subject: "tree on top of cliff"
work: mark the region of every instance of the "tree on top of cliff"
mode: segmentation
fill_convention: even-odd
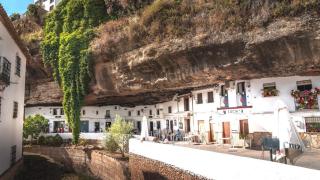
[[[53,75],[56,81],[58,81],[64,93],[63,105],[67,120],[72,130],[73,136],[73,141],[76,145],[79,139],[80,131],[80,110],[82,106],[84,97],[87,93],[90,80],[90,67],[91,59],[89,45],[95,34],[94,28],[112,17],[108,16],[105,6],[105,2],[102,0],[63,0],[46,18],[44,30],[44,39],[41,44],[41,47],[44,63],[53,69]]]

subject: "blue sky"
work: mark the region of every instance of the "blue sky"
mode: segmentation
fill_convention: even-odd
[[[8,15],[11,15],[12,13],[17,12],[21,14],[25,12],[27,8],[28,5],[34,2],[32,1],[34,0],[0,0],[0,2],[7,12]]]

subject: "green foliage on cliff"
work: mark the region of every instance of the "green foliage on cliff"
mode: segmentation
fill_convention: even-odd
[[[112,18],[106,14],[105,3],[103,0],[63,0],[46,18],[44,30],[44,39],[41,45],[41,47],[44,63],[52,68],[54,77],[61,87],[64,93],[63,105],[66,116],[73,133],[73,141],[76,145],[79,139],[80,129],[80,110],[82,106],[84,97],[87,93],[88,86],[90,79],[90,70],[91,54],[89,49],[89,45],[94,36],[94,28],[110,18]]]

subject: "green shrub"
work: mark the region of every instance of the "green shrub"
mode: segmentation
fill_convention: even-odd
[[[46,141],[45,137],[44,136],[40,136],[38,139],[38,144],[41,145],[45,145]]]
[[[49,146],[53,146],[54,142],[54,137],[52,136],[46,136],[45,139],[45,145]]]
[[[125,152],[128,152],[129,143],[129,139],[132,137],[133,125],[131,122],[128,122],[124,120],[121,116],[117,115],[116,116],[115,121],[111,126],[109,129],[109,132],[105,132],[107,133],[106,136],[105,144],[108,145],[106,144],[110,145],[110,147],[106,147],[108,150],[108,148],[112,150],[116,149],[120,151],[123,157],[124,157]]]
[[[54,143],[53,145],[59,147],[57,146],[61,146],[63,144],[63,140],[61,136],[58,134],[56,134],[53,139]]]
[[[113,153],[117,151],[119,147],[118,144],[112,136],[112,134],[111,136],[110,134],[106,136],[105,142],[105,146],[106,150]]]

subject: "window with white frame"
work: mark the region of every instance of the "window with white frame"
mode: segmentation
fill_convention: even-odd
[[[297,89],[300,91],[307,91],[305,90],[310,91],[312,88],[312,81],[310,80],[305,80],[301,81],[297,81]]]

